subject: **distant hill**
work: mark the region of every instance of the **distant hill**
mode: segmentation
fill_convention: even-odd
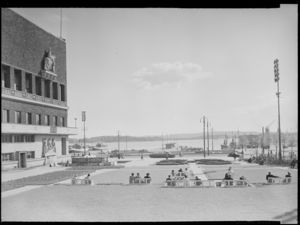
[[[202,139],[203,137],[203,133],[183,133],[179,134],[176,134],[164,135],[164,140],[172,141],[179,140],[183,140]],[[128,142],[145,141],[157,141],[162,140],[162,136],[120,136],[120,141],[122,142],[126,141],[126,137]],[[95,137],[86,138],[86,143],[91,143],[100,142],[98,143],[107,142],[117,142],[119,137],[115,136],[99,136]],[[230,139],[232,136],[232,132],[218,131],[217,131],[213,133],[214,140],[216,138],[224,138],[226,134]],[[77,139],[69,138],[69,142],[72,143],[83,142],[83,139]],[[239,135],[252,134],[260,134],[257,132],[239,132]],[[237,135],[235,132],[233,135]],[[211,133],[208,134],[211,136]]]

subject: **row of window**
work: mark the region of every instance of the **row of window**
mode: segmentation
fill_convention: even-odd
[[[14,119],[10,118],[10,110],[4,109],[2,109],[2,122],[5,123],[17,123],[21,124],[22,122],[22,115],[21,111],[14,111]],[[35,119],[35,125],[43,125],[50,126],[50,115],[44,115],[44,124],[42,124],[42,115],[40,114],[35,114],[34,121]],[[52,125],[66,127],[65,117],[52,116],[53,120],[53,121]],[[25,124],[33,124],[33,114],[29,112],[26,112],[25,115]],[[58,124],[58,120],[59,118],[59,122]]]
[[[4,153],[2,154],[1,155],[1,161],[15,161],[17,159],[16,154],[18,153]],[[26,152],[26,155],[27,159],[31,159],[29,158],[34,159],[35,157],[35,152],[33,151],[30,151]]]
[[[61,95],[59,100],[64,101],[65,101],[65,86],[62,84],[58,84],[57,82],[53,82],[51,81],[46,79],[42,79],[41,77],[33,75],[33,74],[25,72],[25,85],[24,90],[29,93],[35,93],[36,95],[43,96],[49,98],[51,98],[50,94],[51,86],[50,87],[51,82],[52,82],[52,91],[53,95],[52,98],[58,100],[58,85],[60,85],[60,93]],[[2,82],[2,87],[8,88],[12,88],[19,91],[22,91],[22,71],[19,69],[13,69],[13,74],[14,82],[12,85],[11,82],[10,66],[2,64],[2,71],[3,75]],[[44,82],[44,93],[42,93],[42,82]],[[35,82],[35,90],[33,90],[33,82]],[[33,80],[34,76],[36,78]]]
[[[9,134],[1,134],[1,143],[11,143],[28,142],[34,142],[35,140],[34,135],[19,135],[13,134],[15,135]]]

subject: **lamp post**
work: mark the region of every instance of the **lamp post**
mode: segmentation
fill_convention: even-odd
[[[208,146],[207,151],[209,157],[209,124],[210,126],[208,119],[207,120],[207,140]]]
[[[85,133],[85,127],[86,115],[86,111],[82,111],[82,120],[84,124],[84,155],[86,155],[86,148]]]
[[[278,151],[279,160],[282,161],[282,157],[281,144],[281,137],[280,120],[280,100],[279,83],[279,69],[278,65],[279,61],[280,60],[276,59],[274,61],[274,76],[275,74],[274,80],[276,84],[277,82],[277,93],[276,93],[278,100],[278,141],[279,153]]]
[[[206,157],[205,150],[205,116],[203,116],[203,144],[204,158]],[[201,123],[201,118],[200,121]]]

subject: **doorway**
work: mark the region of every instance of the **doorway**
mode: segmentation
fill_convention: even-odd
[[[19,153],[19,167],[22,168],[26,168],[26,152],[21,152],[23,153]]]

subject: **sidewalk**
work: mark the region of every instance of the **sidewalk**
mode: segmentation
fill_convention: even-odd
[[[67,169],[69,167],[58,166],[60,165],[53,167],[45,166],[35,167],[31,169],[29,168],[23,170],[21,169],[11,170],[5,171],[1,171],[1,182],[5,182],[10,180],[14,180],[26,177],[39,175],[43,174],[48,173],[59,171]]]

